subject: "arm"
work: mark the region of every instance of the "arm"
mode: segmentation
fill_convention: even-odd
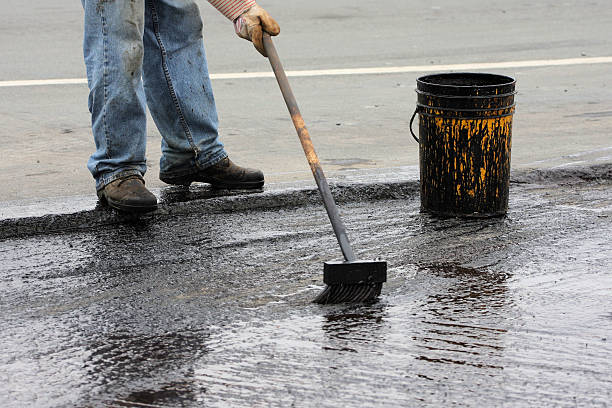
[[[273,36],[280,34],[280,28],[276,21],[262,8],[258,6],[255,0],[208,0],[213,6],[234,23],[235,30],[238,36],[253,42],[254,46],[262,55],[267,57],[263,44],[263,33],[264,31]]]
[[[239,16],[256,4],[256,0],[208,0],[211,5],[212,5],[220,12],[226,17],[232,21],[236,20]]]

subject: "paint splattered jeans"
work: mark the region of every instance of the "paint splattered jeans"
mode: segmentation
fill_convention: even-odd
[[[100,189],[115,179],[132,174],[144,174],[146,170],[146,110],[147,106],[163,138],[160,175],[179,176],[194,173],[215,163],[227,156],[218,137],[218,119],[209,76],[202,38],[202,20],[197,6],[193,0],[81,0],[85,11],[84,34],[84,54],[90,91],[89,104],[96,149],[88,161],[88,167],[96,181],[96,188]]]

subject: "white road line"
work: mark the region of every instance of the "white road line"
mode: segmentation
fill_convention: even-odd
[[[403,66],[337,69],[305,70],[287,71],[287,76],[294,77],[338,76],[357,75],[371,75],[428,72],[481,70],[498,69],[524,68],[547,67],[578,65],[612,64],[612,56],[605,57],[593,57],[558,59],[516,61],[485,63],[452,64],[444,65]],[[82,78],[66,79],[23,80],[7,81],[0,81],[0,87],[19,87],[61,85],[79,85],[86,84],[87,80]],[[274,77],[272,72],[249,72],[241,73],[210,74],[211,79],[216,80],[266,78]]]
[[[46,80],[24,80],[4,81],[0,81],[0,87],[21,87],[36,86],[59,85],[66,85],[87,84],[87,79],[48,79]]]

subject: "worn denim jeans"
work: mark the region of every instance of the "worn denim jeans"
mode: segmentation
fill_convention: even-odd
[[[90,91],[89,106],[96,149],[88,161],[88,167],[96,181],[98,190],[117,178],[132,174],[144,174],[146,170],[146,109],[147,105],[163,138],[159,174],[167,176],[179,176],[191,174],[216,163],[227,156],[218,136],[218,119],[209,76],[202,37],[202,20],[197,6],[193,0],[81,0],[85,11],[84,28],[84,54]]]

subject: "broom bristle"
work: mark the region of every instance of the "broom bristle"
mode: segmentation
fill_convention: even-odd
[[[324,304],[349,303],[358,303],[374,301],[380,294],[382,289],[382,283],[363,283],[359,284],[339,284],[329,285],[314,299],[313,303]]]

